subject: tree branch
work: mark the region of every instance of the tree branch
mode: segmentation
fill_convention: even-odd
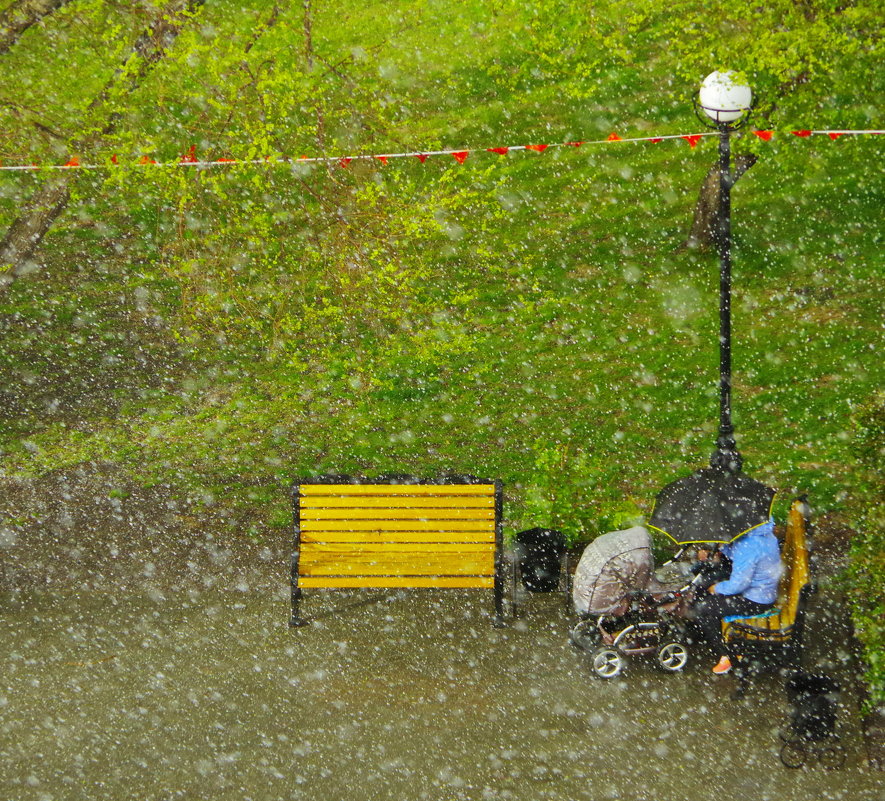
[[[121,115],[119,110],[112,109],[106,112],[105,107],[110,97],[123,97],[132,93],[157,62],[161,60],[187,21],[203,5],[203,0],[171,0],[157,15],[152,24],[136,40],[127,59],[88,107],[94,116],[92,130],[74,144],[77,151],[90,150],[107,134],[112,131]],[[70,196],[70,186],[74,179],[76,170],[55,172],[37,191],[8,229],[0,244],[0,291],[4,290],[23,272],[24,266],[39,246],[48,230],[65,209]]]
[[[0,107],[8,108],[16,118],[21,120],[25,114],[30,115],[34,115],[39,113],[35,110],[10,100],[0,98]],[[36,119],[31,118],[24,120],[42,132],[55,139],[63,140],[66,138],[63,133]]]
[[[16,0],[0,14],[0,55],[4,54],[17,43],[22,34],[28,29],[58,9],[67,4],[71,0]]]

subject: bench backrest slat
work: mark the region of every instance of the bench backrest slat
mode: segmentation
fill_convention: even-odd
[[[802,588],[811,581],[806,536],[806,525],[802,502],[797,500],[793,502],[789,512],[782,559],[786,568],[781,583],[781,617],[782,625],[792,625],[795,620],[798,609]]]

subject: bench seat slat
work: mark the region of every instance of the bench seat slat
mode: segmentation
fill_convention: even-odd
[[[764,631],[776,631],[784,628],[784,624],[781,613],[764,617],[757,617],[737,618],[730,621],[738,627],[749,629],[754,629]]]
[[[750,639],[756,639],[768,637],[780,638],[789,635],[795,621],[795,614],[790,615],[782,611],[771,615],[743,618],[733,617],[726,622],[725,628],[728,637],[732,640],[735,636]]]
[[[426,520],[357,521],[351,520],[305,520],[301,519],[300,528],[302,532],[321,531],[372,531],[376,532],[411,531],[422,531],[477,532],[482,533],[495,531],[495,520],[440,521]]]
[[[348,577],[305,576],[298,580],[301,587],[308,588],[344,589],[347,588],[421,588],[428,587],[451,588],[477,588],[494,589],[494,576],[370,576]]]
[[[494,558],[477,558],[477,554],[465,554],[460,562],[454,563],[450,554],[443,558],[424,556],[398,560],[391,557],[382,560],[367,556],[352,555],[345,563],[340,557],[325,559],[316,558],[306,561],[299,567],[302,576],[337,575],[360,576],[403,575],[494,575]]]
[[[345,509],[303,509],[301,515],[302,524],[309,521],[318,520],[429,520],[482,520],[493,521],[495,514],[494,509],[402,509],[398,508],[370,509],[349,508]]]
[[[411,531],[376,532],[358,531],[304,531],[300,537],[302,544],[313,543],[354,543],[377,544],[398,542],[403,543],[487,543],[494,547],[495,535],[493,530],[483,532],[469,531],[427,531],[423,532]]]
[[[431,495],[442,496],[487,495],[494,497],[495,493],[495,485],[487,484],[360,484],[332,484],[328,485],[320,484],[302,484],[299,488],[300,497],[317,496],[336,496],[341,497],[371,495]]]

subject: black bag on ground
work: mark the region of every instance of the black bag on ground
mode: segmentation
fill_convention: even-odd
[[[559,531],[537,527],[515,534],[517,564],[523,585],[529,592],[550,592],[558,589],[560,578],[562,557],[565,551],[565,536]]]

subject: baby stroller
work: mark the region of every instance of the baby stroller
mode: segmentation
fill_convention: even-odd
[[[694,595],[694,589],[701,581],[699,574],[678,583],[663,583],[655,577],[651,538],[646,528],[638,526],[626,530],[607,533],[599,537],[586,547],[575,572],[572,588],[572,600],[580,620],[570,633],[571,643],[589,655],[591,668],[598,677],[609,679],[618,676],[624,668],[627,656],[654,653],[658,667],[672,674],[683,669],[690,658],[684,617]],[[666,565],[675,563],[681,553]]]

